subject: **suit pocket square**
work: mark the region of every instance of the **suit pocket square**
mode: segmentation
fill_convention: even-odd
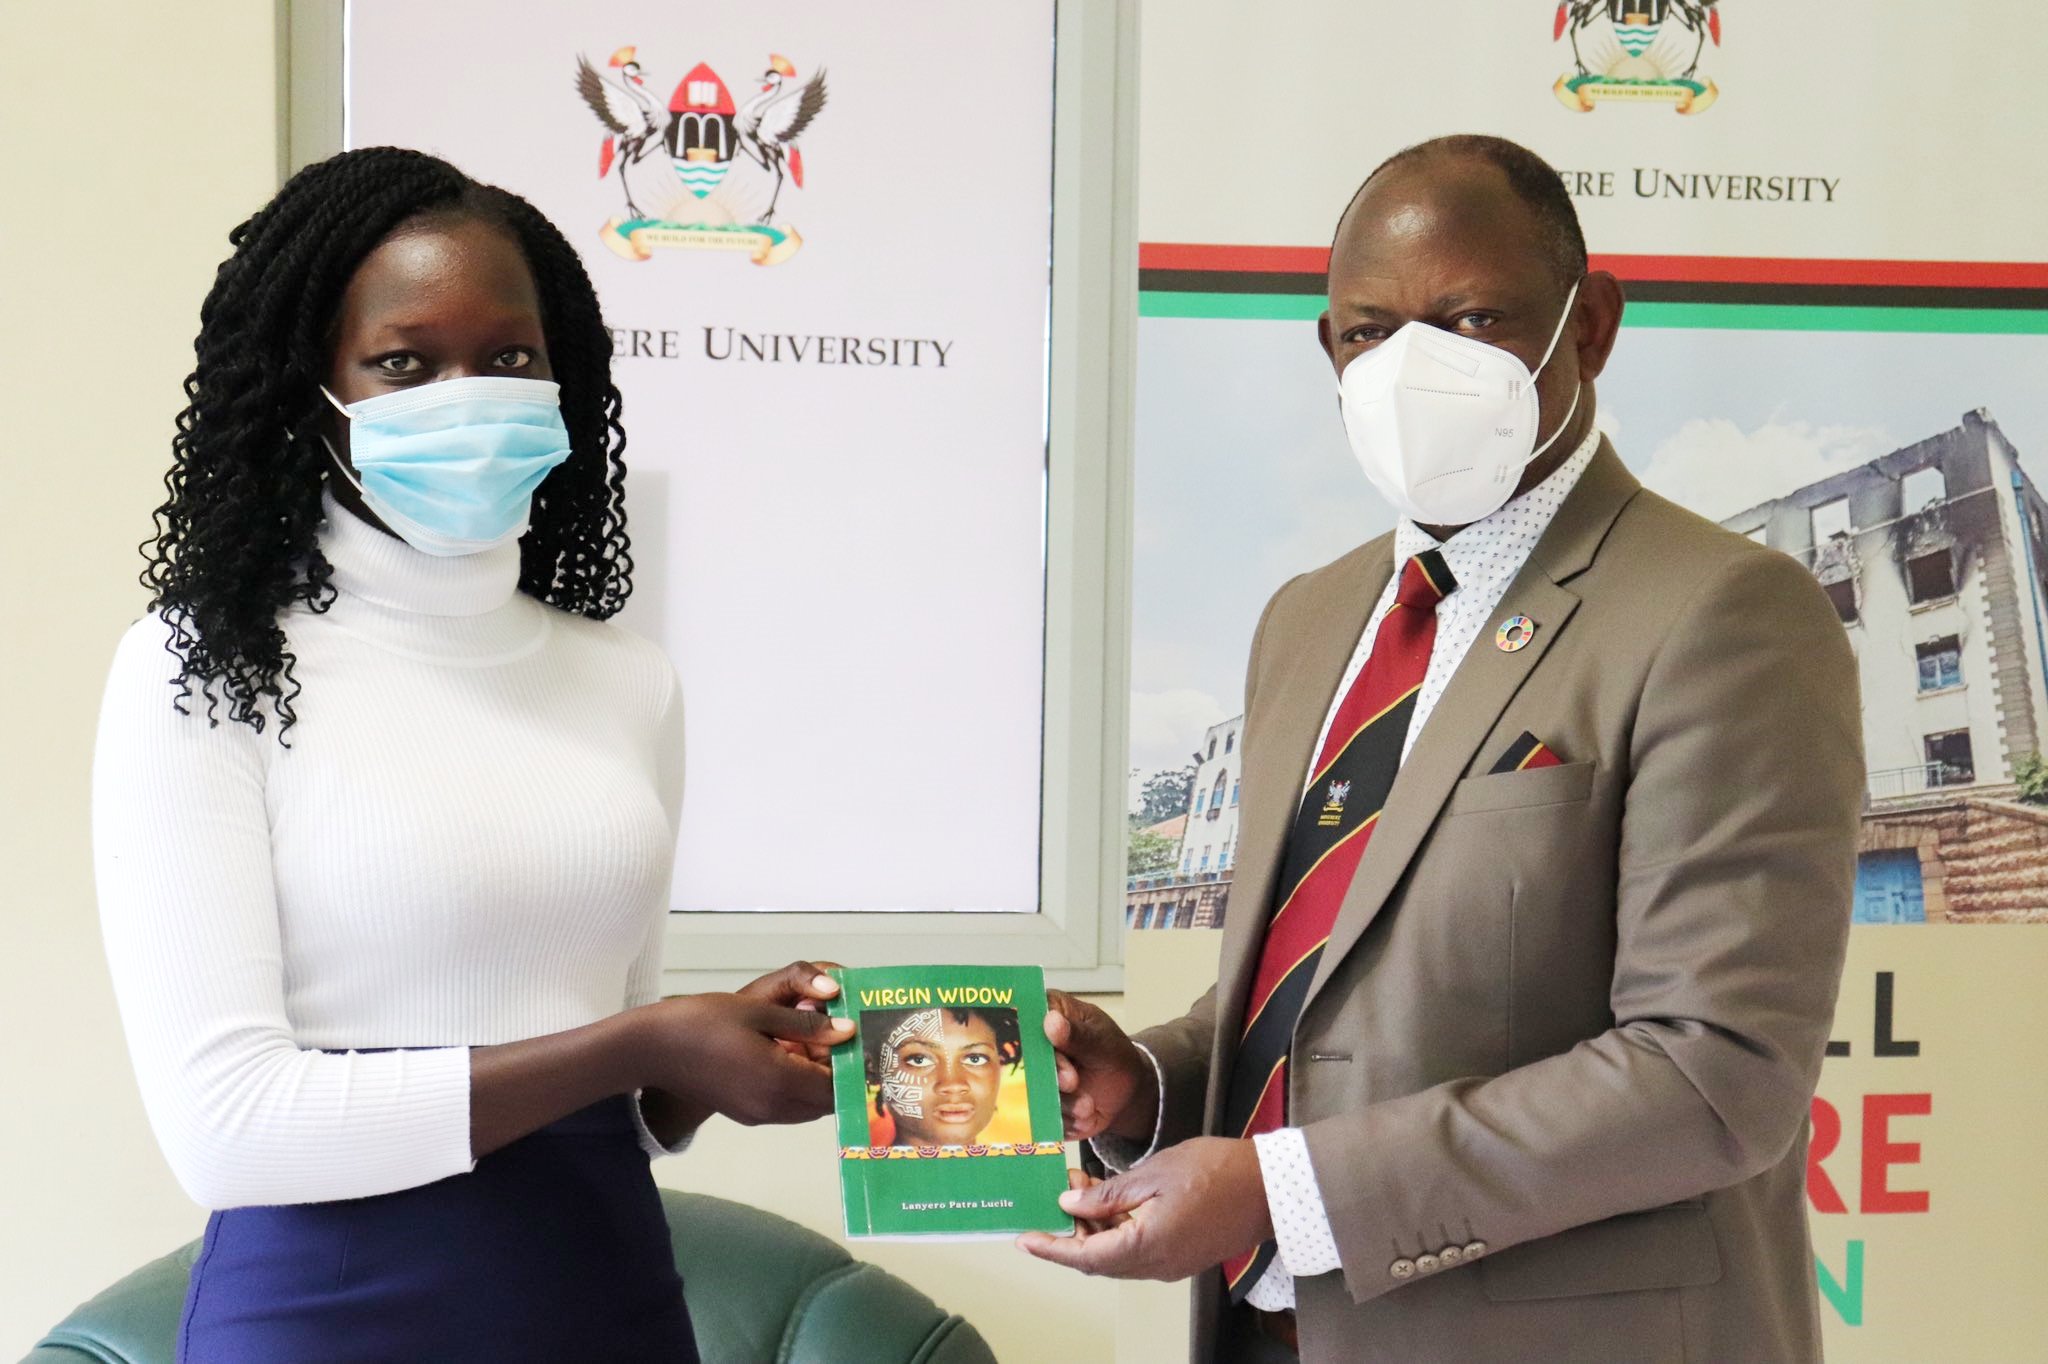
[[[1493,772],[1464,779],[1454,787],[1441,813],[1449,816],[1547,806],[1559,806],[1583,802],[1592,794],[1596,765],[1589,761],[1525,768],[1520,771]]]
[[[1524,731],[1508,748],[1488,771],[1492,775],[1563,765],[1564,759],[1530,732]]]

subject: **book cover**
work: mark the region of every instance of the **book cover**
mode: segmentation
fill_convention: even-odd
[[[1070,1234],[1073,1221],[1056,1204],[1068,1181],[1053,1053],[1043,1031],[1046,1007],[1043,971],[1035,967],[909,966],[836,970],[842,992],[829,1011],[854,1020],[857,1034],[833,1053],[836,1128],[845,1224],[848,1238],[965,1238],[1006,1236],[1033,1230]]]

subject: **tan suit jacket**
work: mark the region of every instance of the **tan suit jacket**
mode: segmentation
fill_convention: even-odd
[[[1863,776],[1856,663],[1831,605],[1804,566],[1645,492],[1604,442],[1416,738],[1341,910],[1292,1040],[1289,1122],[1303,1128],[1344,1268],[1296,1284],[1305,1361],[1800,1361],[1820,1357],[1818,1313],[1803,1182],[1806,1123],[1839,984],[1850,914]],[[1273,887],[1315,739],[1368,615],[1392,571],[1390,536],[1283,586],[1262,616],[1250,662],[1239,849],[1217,985],[1182,1019],[1142,1034],[1166,1075],[1163,1144],[1216,1130]],[[1197,1287],[1195,1358],[1216,1358],[1221,1276],[1210,1272]],[[1563,765],[1488,776],[1503,751],[1525,730],[1555,749]],[[1487,1248],[1475,1262],[1399,1278],[1394,1263],[1477,1241]],[[1495,627],[1518,613],[1537,622],[1533,641],[1516,653],[1496,648]]]

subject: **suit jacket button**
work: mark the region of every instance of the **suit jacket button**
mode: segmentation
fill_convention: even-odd
[[[1415,1264],[1418,1272],[1424,1274],[1436,1272],[1440,1266],[1439,1256],[1426,1253],[1417,1257]]]
[[[1405,1280],[1413,1277],[1416,1272],[1417,1266],[1415,1262],[1405,1258],[1400,1258],[1391,1263],[1389,1269],[1390,1275],[1398,1280]]]
[[[1462,1246],[1450,1245],[1442,1248],[1438,1253],[1438,1257],[1443,1267],[1453,1267],[1460,1263],[1463,1256]]]
[[[1475,1240],[1463,1246],[1462,1251],[1463,1258],[1468,1261],[1479,1258],[1487,1253],[1488,1248],[1485,1242],[1479,1240]]]

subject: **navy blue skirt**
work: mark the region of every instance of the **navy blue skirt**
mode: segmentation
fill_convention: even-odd
[[[212,1214],[192,1273],[179,1338],[179,1364],[320,1364],[344,1361],[675,1361],[696,1364],[698,1356],[659,1196],[633,1125],[629,1097],[619,1096],[586,1108],[482,1158],[473,1171],[388,1195],[327,1203],[230,1209]]]

